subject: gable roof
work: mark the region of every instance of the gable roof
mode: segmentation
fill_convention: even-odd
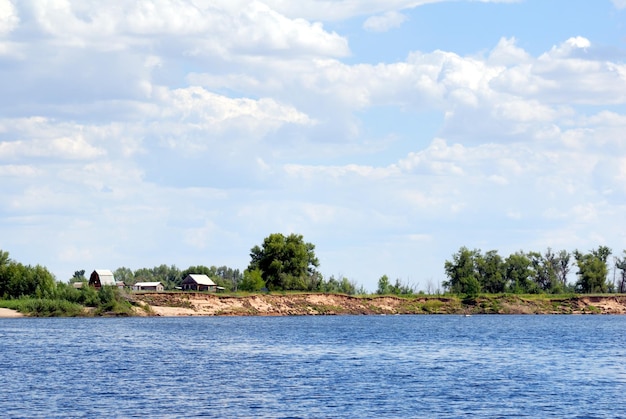
[[[112,285],[115,286],[116,284],[113,274],[110,270],[102,269],[96,269],[94,272],[97,274],[99,279],[102,286],[108,285]]]
[[[202,274],[188,274],[184,281],[182,282],[187,283],[188,283],[192,281],[200,285],[213,286],[217,285],[206,275]]]
[[[162,285],[162,283],[157,281],[158,282],[138,282],[133,285],[136,287],[155,287],[159,285]]]

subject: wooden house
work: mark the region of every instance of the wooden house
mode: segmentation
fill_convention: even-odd
[[[89,285],[99,289],[103,286],[117,286],[117,285],[112,272],[109,270],[95,269],[92,273],[89,280]]]
[[[138,282],[131,287],[135,291],[164,291],[164,287],[162,283],[160,282]]]
[[[188,274],[184,279],[182,283],[182,289],[186,290],[205,291],[216,292],[218,287],[207,275],[201,274]]]

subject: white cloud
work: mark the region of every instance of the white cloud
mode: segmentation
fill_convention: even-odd
[[[396,11],[389,11],[384,14],[370,17],[363,23],[363,28],[368,31],[377,32],[386,32],[391,29],[399,27],[406,21],[407,17],[404,15]]]
[[[92,146],[86,142],[82,136],[78,135],[74,137],[67,137],[44,139],[36,139],[22,140],[7,142],[0,142],[0,158],[5,159],[21,159],[31,157],[39,157],[66,159],[91,159],[105,154],[105,151]]]
[[[29,178],[35,176],[41,171],[31,165],[0,165],[0,177],[6,177]]]
[[[515,38],[501,38],[496,47],[491,50],[488,57],[488,63],[494,66],[514,66],[518,67],[532,60],[531,56],[525,51],[517,46]]]
[[[20,20],[16,9],[13,4],[10,0],[0,0],[0,36],[6,35],[15,29],[19,24]]]
[[[240,54],[261,55],[281,53],[298,54],[320,54],[332,56],[345,56],[348,52],[347,41],[335,33],[326,32],[320,22],[313,23],[301,18],[289,19],[259,1],[246,2],[236,9],[227,4],[216,4],[177,0],[141,1],[109,1],[105,3],[93,0],[75,1],[68,0],[60,2],[43,4],[34,1],[28,5],[42,31],[55,38],[55,43],[80,48],[95,48],[105,51],[125,50],[145,47],[149,45],[158,50],[162,44],[154,39],[163,36],[170,36],[164,47],[172,53],[171,47],[183,49],[175,52],[203,56],[228,56],[234,53]]]
[[[617,9],[622,9],[626,8],[626,0],[612,0],[612,2]]]
[[[626,195],[625,122],[626,70],[622,58],[600,53],[591,36],[567,39],[542,54],[526,52],[514,37],[491,40],[495,46],[470,55],[441,50],[408,52],[405,60],[370,65],[350,56],[349,37],[322,26],[331,19],[359,18],[333,26],[342,30],[369,15],[368,27],[383,29],[403,19],[402,11],[427,1],[246,1],[220,2],[169,0],[147,1],[24,1],[9,3],[0,1],[0,55],[8,64],[2,67],[0,135],[0,224],[11,253],[53,255],[34,263],[52,263],[70,275],[83,264],[148,266],[152,263],[227,264],[245,268],[249,249],[272,231],[298,232],[317,245],[326,274],[330,265],[360,272],[357,281],[367,281],[371,272],[382,275],[392,263],[423,272],[415,253],[439,263],[461,244],[494,247],[505,242],[515,250],[554,239],[554,246],[574,240],[587,243],[593,230],[608,240],[625,233],[619,226],[607,227],[603,219],[618,216]]]
[[[450,1],[454,0],[362,0],[358,1],[348,0],[303,0],[299,1],[271,0],[265,0],[265,3],[281,13],[291,17],[297,16],[315,20],[341,20],[359,16],[372,15],[392,11],[415,8],[422,5]],[[486,3],[490,2],[497,3],[514,3],[522,0],[480,0]],[[245,3],[245,0],[232,1],[233,5]]]

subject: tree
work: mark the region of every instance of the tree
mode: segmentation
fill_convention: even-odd
[[[75,271],[72,277],[69,282],[71,283],[80,282],[86,282],[87,280],[87,278],[85,276],[85,270],[83,269],[81,270],[79,270]]]
[[[263,280],[269,290],[304,290],[317,289],[322,278],[316,269],[320,264],[314,252],[315,245],[305,242],[302,235],[291,234],[287,237],[280,233],[274,233],[264,239],[262,246],[254,246],[250,253],[251,261],[248,267],[250,271],[257,269],[261,271]]]
[[[378,288],[376,293],[382,295],[389,294],[390,292],[390,284],[389,279],[387,275],[383,275],[380,279],[379,277],[378,286]]]
[[[558,255],[557,260],[558,267],[557,268],[557,276],[561,283],[563,287],[563,289],[567,288],[567,277],[570,271],[570,253],[565,250],[561,250]]]
[[[505,291],[506,285],[504,277],[504,262],[496,250],[489,251],[483,256],[479,254],[476,255],[476,267],[480,284],[483,291],[489,293],[501,293]]]
[[[353,281],[351,281],[347,278],[339,274],[337,278],[332,274],[328,280],[322,280],[319,285],[318,289],[315,290],[327,293],[341,293],[350,295],[354,295],[357,291],[357,284]]]
[[[623,251],[624,256],[621,258],[615,258],[615,268],[620,270],[620,276],[619,281],[617,285],[617,293],[626,293],[626,250]]]
[[[238,288],[239,283],[241,282],[242,278],[241,272],[237,269],[233,269],[226,266],[222,266],[215,268],[215,274],[218,284],[219,285],[236,292]]]
[[[599,292],[603,293],[608,291],[607,277],[608,273],[607,261],[608,257],[611,253],[611,249],[605,246],[601,246],[596,249],[592,250],[588,253],[584,254],[576,250],[574,254],[578,268],[578,280],[576,284],[576,288],[579,292],[586,293],[590,293]]]
[[[239,285],[239,290],[244,291],[252,292],[261,291],[265,287],[265,283],[263,280],[261,271],[258,269],[253,270],[245,270],[243,275],[243,279]]]
[[[505,261],[505,278],[509,291],[515,293],[536,293],[538,290],[536,286],[531,280],[532,274],[531,261],[527,255],[523,252],[520,251],[510,255]]]
[[[127,286],[131,286],[136,283],[135,278],[133,271],[129,268],[125,267],[118,267],[113,273],[116,281],[121,281]]]
[[[46,268],[39,265],[34,266],[21,264],[10,259],[8,253],[0,250],[0,298],[16,298],[27,297],[48,298],[54,295],[56,286],[56,281],[54,275],[49,272]]]
[[[558,291],[561,288],[557,276],[557,267],[556,256],[549,247],[546,252],[545,256],[538,252],[531,252],[527,254],[531,262],[533,278],[536,285],[541,291],[548,292]]]
[[[459,251],[453,255],[452,261],[446,260],[444,265],[446,274],[450,281],[444,281],[443,285],[453,293],[460,294],[466,294],[469,296],[476,296],[480,291],[481,287],[478,279],[477,258],[480,254],[480,250],[470,250],[465,247],[461,247]]]

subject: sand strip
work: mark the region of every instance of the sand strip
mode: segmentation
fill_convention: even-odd
[[[0,308],[0,318],[12,318],[23,317],[25,316],[21,313],[15,310],[4,308]]]

